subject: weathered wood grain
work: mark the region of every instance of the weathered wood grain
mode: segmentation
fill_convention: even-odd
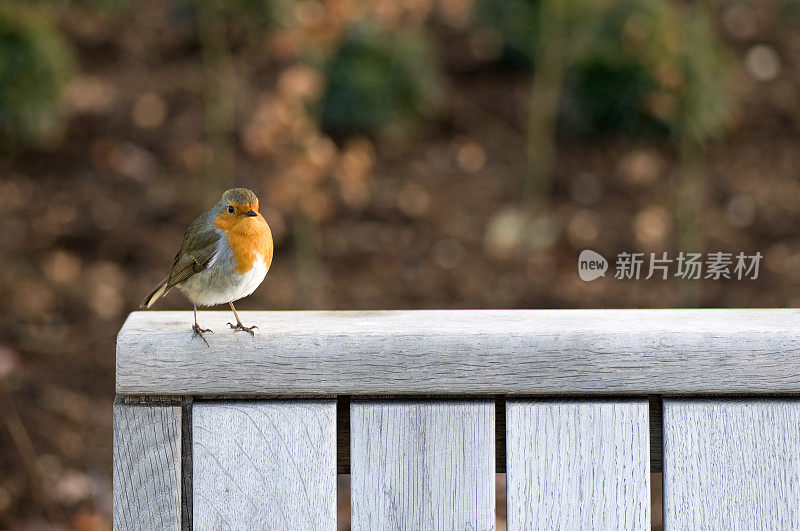
[[[351,406],[351,520],[353,530],[412,529],[463,529],[486,530],[495,528],[494,405],[493,401],[352,401]]]
[[[664,399],[664,529],[800,529],[800,400],[670,400]]]
[[[120,331],[117,344],[117,393],[139,395],[256,396],[407,395],[411,394],[470,395],[570,394],[596,395],[693,393],[762,394],[800,391],[800,311],[792,309],[688,310],[564,310],[336,312],[241,312],[247,325],[259,325],[255,337],[227,330],[228,312],[201,312],[200,323],[217,331],[209,338],[210,348],[197,338],[191,340],[191,312],[134,312]]]
[[[196,529],[299,529],[336,530],[336,405],[334,400],[317,401],[239,401],[235,402],[195,401],[193,405],[193,522]]]
[[[561,402],[515,401],[506,402],[507,464],[507,521],[509,530],[594,529],[650,530],[650,493],[648,404],[646,400],[610,402],[579,401]]]
[[[118,399],[113,408],[114,419],[113,454],[113,525],[115,530],[131,530],[150,529],[179,530],[181,525],[181,405],[161,405],[127,404]]]

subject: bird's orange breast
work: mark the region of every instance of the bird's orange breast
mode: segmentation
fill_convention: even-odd
[[[232,251],[237,263],[234,270],[242,275],[252,269],[256,261],[260,258],[264,260],[266,268],[270,267],[273,255],[273,241],[270,227],[260,213],[253,217],[234,217],[218,215],[215,219],[214,225],[223,231],[227,239],[228,244]]]

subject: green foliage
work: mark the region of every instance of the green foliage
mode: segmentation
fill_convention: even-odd
[[[478,4],[476,21],[505,37],[507,46],[525,55],[536,73],[536,60],[541,46],[554,47],[552,36],[540,43],[543,33],[550,21],[540,20],[540,13],[552,2],[560,2],[565,32],[563,39],[565,49],[555,51],[565,57],[566,81],[562,91],[562,108],[560,120],[566,130],[579,133],[609,132],[631,137],[667,135],[681,142],[686,137],[698,142],[719,132],[727,119],[730,105],[724,81],[727,55],[709,17],[700,4],[687,6],[655,0],[511,0],[507,2],[483,1]]]
[[[320,105],[321,125],[327,133],[337,136],[356,134],[373,135],[390,126],[402,129],[412,126],[420,120],[434,116],[440,105],[439,69],[430,45],[425,36],[418,33],[395,34],[360,24],[351,30],[343,44],[329,59],[324,69],[328,85]]]
[[[536,52],[539,34],[540,0],[479,0],[475,5],[473,17],[477,27],[490,31],[503,39],[502,55],[498,58],[500,64],[513,68],[531,68],[533,64],[533,58]]]
[[[796,23],[800,18],[800,1],[796,0],[778,0],[778,12],[779,16],[790,19]]]
[[[574,70],[569,93],[565,95],[561,116],[562,122],[568,130],[587,136],[598,131],[612,131],[621,132],[631,137],[646,136],[655,133],[660,135],[668,133],[668,124],[647,111],[643,104],[650,92],[655,88],[655,84],[646,68],[641,65],[631,64],[610,65],[600,61],[591,61]]]
[[[213,24],[224,30],[225,37],[232,41],[250,38],[291,22],[293,14],[293,8],[298,0],[181,0],[175,4],[174,15],[176,20],[189,24]],[[82,0],[87,1],[127,1],[125,0]]]
[[[61,2],[71,5],[78,6],[97,12],[120,13],[125,9],[130,6],[129,0],[59,0],[49,0],[57,4]]]
[[[71,55],[54,22],[44,9],[1,2],[0,7],[0,137],[6,145],[21,146],[42,141],[56,130],[61,123],[60,98],[73,66]]]
[[[289,2],[284,1],[255,0],[193,0],[196,5],[200,2],[205,4],[215,11],[220,23],[226,23],[234,28],[252,31],[261,31],[273,27],[282,8],[286,7]]]
[[[715,135],[731,119],[732,98],[725,77],[729,54],[713,31],[713,24],[707,10],[700,4],[694,11],[684,27],[689,49],[680,56],[679,66],[686,82],[679,94],[675,128],[676,135],[685,141],[700,142]]]

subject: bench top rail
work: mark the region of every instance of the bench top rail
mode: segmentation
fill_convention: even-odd
[[[249,397],[290,396],[515,395],[519,396],[574,395],[792,394],[800,392],[800,309],[677,309],[673,310],[429,310],[407,311],[261,311],[239,312],[245,324],[258,326],[255,337],[228,329],[229,312],[200,312],[199,323],[217,332],[208,336],[210,347],[191,335],[192,312],[134,312],[129,316],[117,339],[116,390],[122,396],[172,395]]]

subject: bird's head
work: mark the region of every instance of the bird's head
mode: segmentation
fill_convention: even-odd
[[[215,226],[224,230],[229,230],[253,220],[262,219],[259,213],[259,202],[257,197],[251,190],[243,188],[236,188],[225,191],[214,210],[215,214],[214,221]]]
[[[236,217],[257,217],[259,208],[259,201],[257,197],[251,190],[243,188],[236,188],[225,191],[218,205],[218,215],[228,216],[231,220]]]

